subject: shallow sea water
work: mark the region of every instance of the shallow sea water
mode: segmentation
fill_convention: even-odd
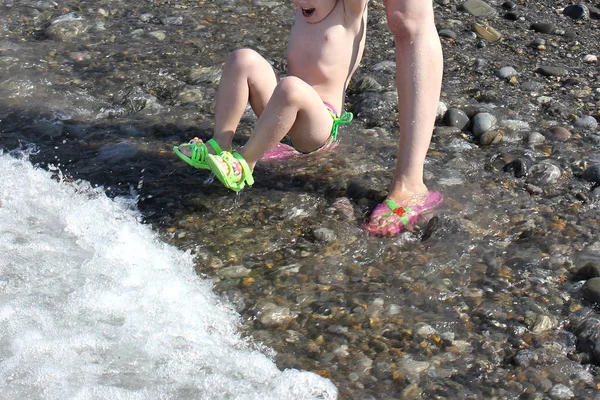
[[[395,238],[370,238],[361,228],[368,214],[385,195],[393,174],[398,139],[393,111],[384,122],[358,118],[352,126],[342,128],[340,145],[332,152],[297,159],[261,163],[255,173],[256,185],[236,195],[220,187],[206,172],[191,169],[172,154],[171,147],[195,136],[210,138],[214,92],[225,54],[241,45],[258,49],[281,71],[290,6],[281,2],[216,0],[211,2],[133,1],[68,2],[64,3],[19,1],[3,4],[1,52],[0,146],[6,151],[34,144],[32,163],[53,173],[43,173],[4,153],[1,159],[8,177],[1,182],[4,245],[13,258],[4,259],[4,308],[2,373],[20,385],[4,387],[10,398],[20,390],[39,398],[92,398],[160,396],[167,398],[220,398],[220,390],[232,398],[286,398],[281,392],[345,398],[515,398],[521,395],[557,396],[566,388],[579,398],[594,398],[598,371],[569,330],[570,317],[592,311],[568,276],[585,261],[599,259],[597,202],[583,200],[591,188],[572,179],[582,162],[594,158],[598,147],[586,140],[527,147],[522,132],[509,133],[501,146],[480,147],[466,134],[435,135],[425,165],[426,183],[446,197],[435,218]],[[524,181],[502,171],[504,165],[518,156],[537,161],[549,159],[561,166],[564,175],[541,193],[531,193]],[[372,34],[361,74],[380,62],[393,60],[393,48],[379,4],[371,12]],[[48,27],[61,16],[74,23],[86,32],[63,40],[50,37]],[[248,112],[234,145],[243,144],[255,120]],[[516,116],[533,123],[534,114],[529,107]],[[348,99],[351,106],[357,95],[351,88]],[[10,316],[28,313],[31,318],[15,319]],[[271,354],[278,368],[261,353]],[[86,382],[85,388],[77,392],[78,381]]]

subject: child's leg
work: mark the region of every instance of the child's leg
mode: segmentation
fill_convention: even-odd
[[[261,56],[256,52],[250,49],[240,49],[231,53],[226,61],[216,97],[214,138],[224,151],[230,148],[234,134],[249,101],[257,117],[261,115],[267,104],[277,84],[277,77],[271,65]]]
[[[333,122],[332,118],[319,95],[310,85],[296,77],[288,77],[281,80],[275,89],[270,100],[259,119],[249,140],[239,152],[244,158],[252,170],[258,160],[269,150],[275,146],[288,133],[295,148],[303,152],[309,152],[318,148],[326,142],[330,135]]]

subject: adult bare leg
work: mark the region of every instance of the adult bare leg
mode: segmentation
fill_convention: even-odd
[[[388,25],[394,36],[396,52],[396,79],[397,83],[400,135],[395,172],[387,198],[399,204],[419,205],[425,201],[427,194],[427,188],[423,181],[424,162],[432,135],[441,88],[443,68],[443,59],[441,45],[434,22],[433,7],[431,1],[413,0],[385,0]],[[398,222],[396,217],[382,214],[371,218],[367,228],[371,231],[385,232]]]

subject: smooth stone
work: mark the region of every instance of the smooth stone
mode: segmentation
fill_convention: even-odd
[[[473,124],[472,131],[475,137],[479,137],[485,133],[495,128],[496,127],[497,119],[493,114],[484,112],[485,113],[479,113],[474,116],[473,120]]]
[[[533,145],[538,144],[544,143],[546,139],[546,137],[542,134],[538,132],[531,132],[528,136],[528,143]]]
[[[588,7],[583,4],[573,4],[565,7],[562,14],[571,18],[579,20],[586,19],[590,18],[590,13]]]
[[[584,62],[589,63],[595,62],[599,59],[598,58],[596,55],[590,54],[586,54],[585,56],[584,54],[583,60]]]
[[[534,81],[524,81],[520,86],[521,90],[528,92],[535,92],[540,91],[545,87],[542,83]]]
[[[488,145],[497,144],[503,141],[503,134],[498,131],[494,130],[492,131],[488,131],[484,133],[479,137],[479,141],[481,145]]]
[[[542,66],[538,68],[534,71],[544,76],[562,76],[566,74],[567,72],[566,68],[553,66]]]
[[[447,127],[448,126],[436,126],[434,129],[434,135],[439,136],[453,135],[456,134],[463,132],[460,128],[451,126]]]
[[[507,0],[502,5],[503,8],[508,10],[512,10],[516,8],[518,6],[513,1]]]
[[[436,115],[436,121],[442,121],[448,109],[447,105],[442,101],[439,101],[438,104]]]
[[[531,330],[535,333],[540,333],[548,331],[554,328],[557,324],[556,319],[551,317],[547,315],[539,315],[536,319],[533,325]]]
[[[549,128],[543,132],[544,137],[550,140],[556,141],[563,142],[571,138],[571,132],[567,129],[563,127],[558,126],[554,126]]]
[[[573,126],[578,128],[582,128],[594,130],[598,127],[598,121],[592,116],[586,116],[584,117],[578,118],[578,119],[574,121]]]
[[[446,113],[445,117],[445,121],[448,126],[456,127],[463,130],[469,125],[470,121],[469,117],[467,116],[465,112],[457,108],[450,107]]]
[[[510,21],[518,21],[521,17],[519,14],[513,11],[509,11],[505,13],[504,18]]]
[[[165,40],[167,36],[165,31],[152,31],[154,32],[150,32],[149,35],[150,36],[160,41],[164,41]]]
[[[596,184],[600,184],[600,164],[594,164],[589,167],[584,171],[582,175],[582,179]]]
[[[575,395],[572,389],[563,384],[557,384],[551,389],[549,394],[552,399],[561,400],[566,400],[573,399]]]
[[[438,35],[443,38],[454,39],[456,39],[457,36],[456,32],[450,29],[443,29],[438,32]]]
[[[337,237],[334,231],[330,229],[322,227],[322,228],[315,229],[313,233],[316,240],[327,243],[334,242],[337,238]]]
[[[518,74],[515,68],[511,66],[505,66],[496,71],[495,75],[500,78],[503,79],[507,79]]]
[[[529,27],[535,31],[541,33],[548,34],[553,34],[556,28],[554,24],[550,23],[534,23]]]
[[[541,162],[531,167],[530,172],[526,182],[537,186],[543,186],[557,182],[561,175],[561,171],[559,167],[549,162]]]
[[[235,279],[247,277],[250,274],[251,270],[247,268],[242,265],[236,265],[227,267],[217,270],[217,274],[223,278],[228,279]]]
[[[261,300],[256,306],[258,321],[264,326],[274,328],[272,327],[287,326],[297,315],[296,313],[291,311],[289,308],[277,305],[267,300]]]
[[[582,294],[585,299],[592,302],[600,303],[600,277],[595,277],[586,281],[582,288]]]
[[[480,0],[468,0],[461,4],[462,9],[472,15],[476,17],[492,17],[496,15],[496,10],[489,5],[485,2]]]
[[[576,271],[573,275],[572,280],[575,281],[579,281],[588,280],[592,278],[600,277],[600,263],[589,262],[588,263]]]

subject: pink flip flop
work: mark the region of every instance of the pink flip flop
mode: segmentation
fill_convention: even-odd
[[[404,229],[408,229],[412,228],[420,216],[440,205],[443,201],[443,197],[439,192],[429,191],[426,199],[424,203],[420,205],[398,205],[395,201],[388,199],[378,205],[373,212],[365,225],[365,229],[372,235],[383,236],[387,235],[392,236],[396,235]],[[380,216],[387,218],[394,217],[395,220],[391,227],[382,227],[371,223],[375,218]]]

